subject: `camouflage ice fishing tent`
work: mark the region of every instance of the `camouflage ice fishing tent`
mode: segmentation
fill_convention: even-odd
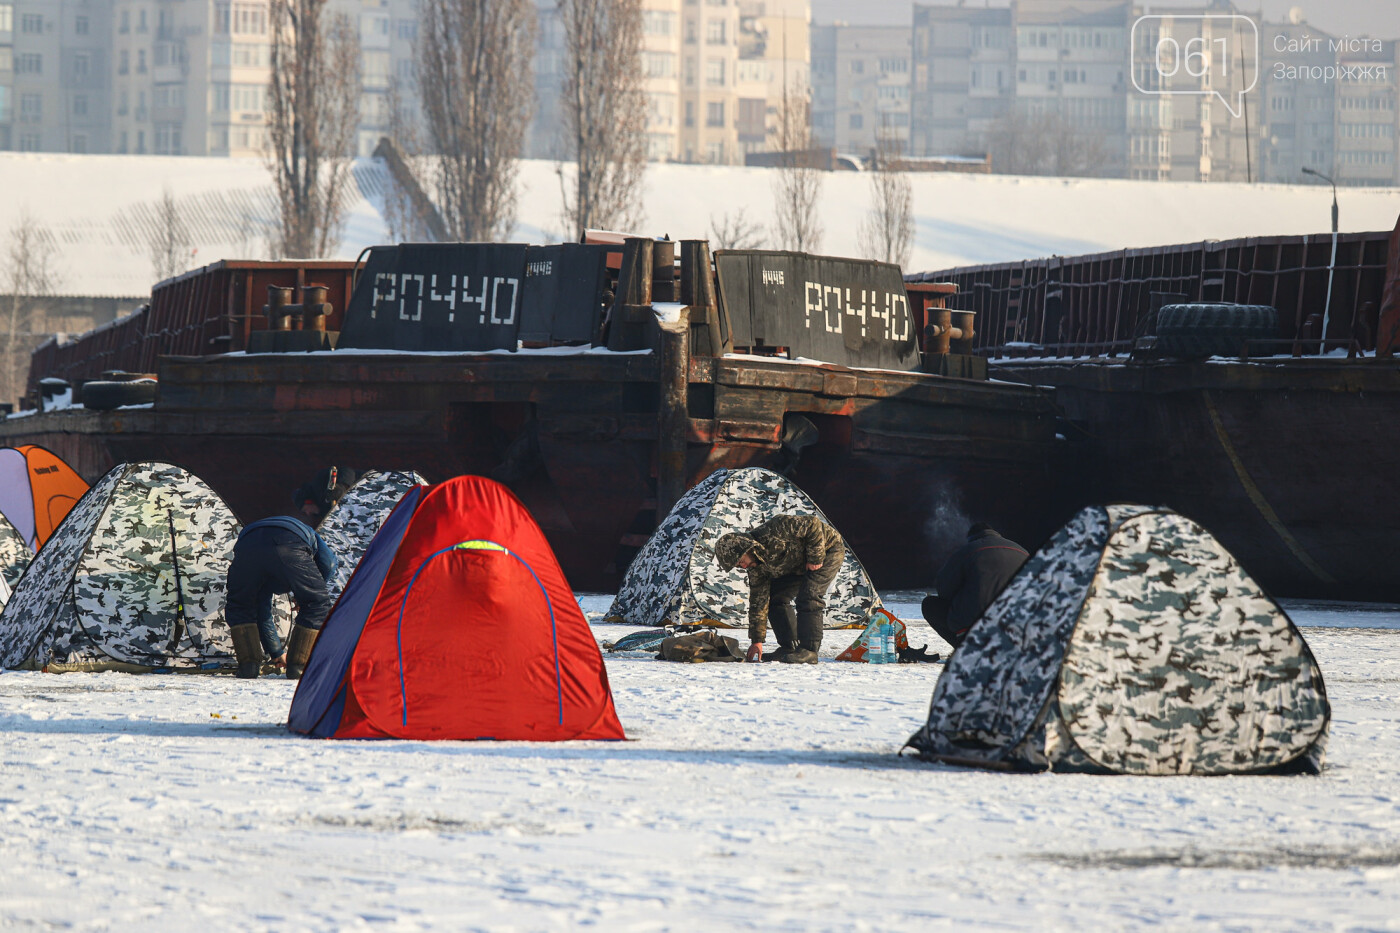
[[[5,592],[12,590],[32,559],[33,553],[21,533],[0,513],[0,580],[6,587]],[[4,605],[5,600],[0,597],[0,606]]]
[[[233,664],[232,643],[223,618],[226,571],[240,527],[230,509],[204,482],[179,467],[161,463],[138,463],[115,466],[78,501],[31,563],[0,616],[0,666],[46,668],[50,670],[143,670],[160,667],[211,668]]]
[[[404,494],[413,486],[425,486],[428,482],[415,472],[383,471],[373,470],[365,473],[336,503],[322,520],[316,530],[339,559],[335,576],[328,584],[328,590],[333,601],[340,595],[368,545]]]
[[[805,493],[787,479],[762,467],[716,471],[682,497],[632,562],[607,616],[608,620],[650,626],[674,624],[746,627],[748,623],[748,585],[744,570],[725,571],[715,562],[714,545],[723,534],[746,530],[781,514],[825,516]],[[845,561],[827,595],[826,628],[864,627],[872,610],[882,603],[853,550],[847,544]]]
[[[968,633],[935,686],[927,725],[908,741],[927,759],[1022,770],[1086,771],[1148,775],[1317,771],[1322,765],[1330,711],[1320,670],[1292,621],[1243,571],[1235,559],[1201,527],[1170,510],[1139,506],[1085,508],[1032,557]]]

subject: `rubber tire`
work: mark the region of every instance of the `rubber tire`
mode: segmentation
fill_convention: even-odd
[[[158,384],[154,381],[116,382],[110,381],[90,381],[83,385],[81,391],[81,402],[86,409],[101,411],[111,410],[124,406],[151,403],[155,402]]]
[[[1157,349],[1165,356],[1192,359],[1220,356],[1238,357],[1248,339],[1276,339],[1278,335],[1278,313],[1272,306],[1223,303],[1166,304],[1159,310],[1156,323]]]

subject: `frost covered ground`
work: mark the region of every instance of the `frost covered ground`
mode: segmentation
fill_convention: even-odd
[[[925,712],[938,666],[670,664],[637,657],[609,657],[609,672],[628,743],[510,744],[310,741],[282,730],[293,683],[220,677],[0,673],[0,929],[159,930],[520,929],[931,929],[959,926],[1053,929],[1400,929],[1400,607],[1308,606],[1292,608],[1325,672],[1334,711],[1329,769],[1320,777],[1180,779],[990,774],[920,764],[894,754]],[[855,633],[832,632],[824,654],[838,652]],[[600,641],[632,630],[598,625]],[[585,608],[597,612],[607,600],[585,597]],[[915,616],[913,604],[895,603],[900,616]]]

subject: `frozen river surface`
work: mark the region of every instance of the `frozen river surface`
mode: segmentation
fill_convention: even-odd
[[[940,666],[670,664],[639,657],[609,657],[608,670],[629,743],[312,742],[282,729],[294,683],[174,676],[0,673],[0,929],[153,930],[396,930],[931,929],[977,925],[995,929],[1400,930],[1400,609],[1308,605],[1292,607],[1325,673],[1334,713],[1328,769],[1319,777],[1153,778],[992,774],[928,765],[895,756],[922,719]],[[843,648],[855,633],[832,632],[824,655]],[[600,641],[632,630],[597,624]]]

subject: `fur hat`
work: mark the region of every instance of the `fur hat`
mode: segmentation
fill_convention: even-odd
[[[719,538],[715,546],[715,552],[716,560],[723,570],[728,571],[732,570],[743,556],[757,546],[757,541],[748,535],[737,533],[729,533]]]

